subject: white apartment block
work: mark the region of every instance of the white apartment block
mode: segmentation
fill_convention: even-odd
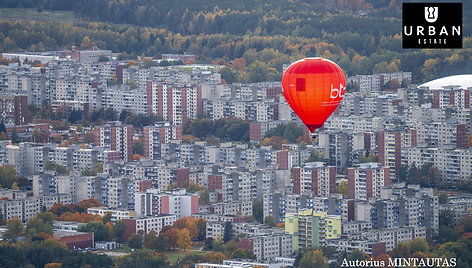
[[[72,195],[49,195],[51,196],[33,197],[29,197],[16,199],[6,200],[0,200],[0,210],[5,220],[9,220],[13,218],[18,217],[21,221],[26,222],[40,213],[44,206],[47,210],[57,203],[68,204],[72,203]]]
[[[177,189],[171,192],[161,192],[157,189],[149,189],[145,192],[136,192],[134,198],[135,212],[138,217],[145,216],[155,216],[161,214],[172,214],[178,219],[189,216],[195,213],[198,213],[198,193],[188,193],[183,189]]]
[[[370,198],[379,198],[381,194],[382,187],[390,185],[391,178],[390,177],[390,169],[387,167],[381,167],[376,163],[363,163],[358,167],[352,168],[348,168],[348,193],[350,198],[360,199],[363,200],[367,200]]]
[[[186,123],[189,118],[197,118],[202,112],[201,86],[183,86],[172,84],[167,84],[156,82],[149,82],[147,86],[148,109],[147,114],[155,114],[162,117],[166,121],[174,123],[172,124],[181,125]]]
[[[111,177],[106,180],[108,186],[106,195],[107,193],[108,206],[113,208],[134,209],[134,184],[132,180],[126,177]]]
[[[342,221],[342,233],[345,234],[349,234],[358,233],[364,231],[373,229],[372,228],[372,223],[368,221]]]
[[[124,235],[128,238],[134,233],[138,233],[141,230],[147,233],[151,231],[155,231],[158,235],[160,231],[164,226],[171,226],[177,220],[175,215],[160,215],[158,216],[138,217],[126,219],[121,219],[127,227],[127,230]]]
[[[136,114],[147,114],[147,91],[144,89],[131,89],[131,87],[124,85],[126,86],[120,86],[108,87],[103,90],[101,100],[101,106],[104,108],[112,108],[117,111],[120,112],[124,110],[130,111]]]
[[[472,215],[472,197],[468,195],[459,195],[457,196],[448,196],[448,202],[445,204],[441,204],[440,207],[441,210],[448,210],[453,212],[454,214],[454,220],[456,223],[463,218],[467,216]]]
[[[396,80],[400,85],[404,79],[408,79],[410,82],[412,78],[412,72],[397,72],[393,73],[384,73],[369,75],[359,75],[347,78],[347,83],[348,85],[352,84],[356,84],[359,88],[361,92],[377,92],[384,88],[387,83],[392,80]]]
[[[91,108],[99,108],[99,102],[97,96],[97,88],[100,83],[86,78],[77,78],[73,79],[68,77],[67,79],[57,79],[55,82],[55,100],[60,101],[76,101],[82,103],[88,103]]]
[[[448,184],[454,184],[460,181],[467,181],[472,175],[472,149],[453,149],[430,147],[409,147],[402,150],[402,164],[412,166],[414,163],[418,168],[427,163],[431,163],[441,171],[442,180]]]
[[[240,248],[252,251],[258,261],[263,260],[274,260],[278,257],[290,257],[293,255],[294,249],[293,251],[292,235],[287,233],[285,234],[277,233],[269,234],[257,236],[247,237],[241,238],[238,244]]]
[[[87,209],[87,213],[101,216],[102,217],[109,213],[111,214],[111,220],[114,221],[137,217],[136,216],[136,212],[132,210],[120,209],[105,207],[93,207]]]
[[[386,250],[391,251],[396,245],[400,243],[409,241],[416,238],[426,238],[426,228],[422,227],[405,227],[401,228],[397,228],[378,230],[374,230],[348,235],[355,239],[382,242],[386,243]]]
[[[243,201],[239,202],[220,202],[208,205],[199,205],[199,213],[206,213],[210,212],[219,215],[235,215],[248,216],[252,215],[252,201]]]

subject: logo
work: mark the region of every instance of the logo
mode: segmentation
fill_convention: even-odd
[[[337,98],[341,98],[342,99],[344,95],[345,91],[345,87],[341,84],[340,83],[339,88],[334,88],[334,86],[335,85],[331,84],[330,98],[333,99]]]
[[[438,7],[434,7],[428,6],[430,7],[425,7],[425,18],[427,22],[432,23],[436,22],[436,21],[438,18]]]
[[[403,13],[402,44],[403,48],[417,48],[421,49],[428,48],[462,48],[462,3],[402,3]]]

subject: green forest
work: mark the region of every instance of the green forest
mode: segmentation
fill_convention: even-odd
[[[84,48],[97,47],[123,53],[121,59],[132,58],[139,56],[158,57],[163,53],[188,53],[197,55],[199,62],[224,64],[229,68],[222,71],[226,82],[255,82],[280,79],[283,65],[304,57],[319,56],[334,60],[350,75],[398,71],[413,71],[414,83],[448,75],[472,72],[472,41],[470,37],[470,16],[464,16],[464,49],[452,50],[405,50],[401,48],[401,1],[373,1],[351,0],[326,1],[322,0],[300,1],[274,0],[204,1],[185,0],[176,5],[173,1],[165,0],[155,1],[133,0],[123,1],[101,0],[63,0],[8,0],[0,2],[0,8],[16,10],[20,8],[27,8],[42,12],[46,10],[70,10],[81,21],[70,23],[39,20],[33,21],[26,18],[0,20],[0,52],[13,51],[39,51],[59,49],[69,49],[72,45]],[[466,1],[464,5],[464,14],[471,10],[472,2]]]

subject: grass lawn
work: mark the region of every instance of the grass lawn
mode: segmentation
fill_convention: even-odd
[[[11,8],[0,8],[0,19],[21,19],[32,20],[51,21],[72,22],[79,21],[74,15],[72,11],[54,11],[46,10],[39,12],[35,9]]]
[[[171,264],[175,264],[179,258],[180,259],[181,259],[187,255],[192,254],[202,254],[206,253],[203,251],[193,250],[189,250],[185,251],[175,250],[177,251],[159,252],[158,253],[166,256],[168,260]],[[111,250],[111,252],[129,253],[133,252],[129,246],[125,245],[121,247],[114,250]],[[151,249],[135,249],[135,251],[148,251]]]
[[[124,246],[109,251],[116,252],[121,252],[126,253],[131,252],[131,248],[125,244],[126,245],[122,245]]]
[[[171,264],[175,264],[176,263],[178,259],[181,259],[185,256],[191,254],[203,254],[206,252],[198,251],[194,251],[188,250],[186,251],[175,251],[163,252],[162,254],[167,256],[168,260]]]

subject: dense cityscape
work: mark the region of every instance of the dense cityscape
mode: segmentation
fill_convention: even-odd
[[[347,0],[265,1],[244,0],[195,3],[185,0],[180,5],[167,1],[10,0],[0,4],[0,267],[160,267],[165,268],[402,267],[472,267],[472,79],[470,21],[466,14],[472,4],[464,3],[464,49],[402,49],[398,30],[401,14],[401,1]],[[336,61],[345,73],[346,90],[338,107],[321,127],[312,134],[285,99],[281,76],[291,63],[302,58],[316,56]]]
[[[337,249],[330,255],[360,253],[375,257],[397,250],[408,241],[440,239],[448,240],[452,229],[440,228],[440,215],[446,213],[449,221],[459,224],[470,215],[472,206],[469,183],[472,173],[471,129],[472,119],[469,75],[448,77],[417,85],[410,84],[412,73],[402,72],[348,77],[348,90],[341,105],[313,140],[283,99],[280,81],[248,84],[222,84],[219,65],[183,64],[194,59],[193,55],[164,54],[162,59],[130,62],[115,61],[112,52],[98,49],[41,53],[3,54],[3,59],[16,61],[1,67],[0,78],[3,140],[0,144],[0,161],[2,165],[1,216],[6,225],[4,239],[16,240],[21,236],[10,229],[11,221],[26,225],[27,236],[34,237],[47,233],[67,245],[69,249],[108,249],[127,244],[136,248],[149,247],[148,234],[153,235],[161,249],[190,249],[192,244],[203,243],[209,251],[233,241],[238,249],[232,255],[271,265],[293,265],[296,251],[321,247]],[[50,212],[56,216],[51,229],[41,233],[42,227],[29,227],[39,216]],[[102,227],[110,226],[113,236],[98,234],[93,224],[98,219]],[[161,239],[176,226],[178,239],[162,243]],[[145,67],[146,61],[168,65]],[[197,267],[220,267],[213,264],[199,263]],[[226,260],[227,265],[241,260]]]

